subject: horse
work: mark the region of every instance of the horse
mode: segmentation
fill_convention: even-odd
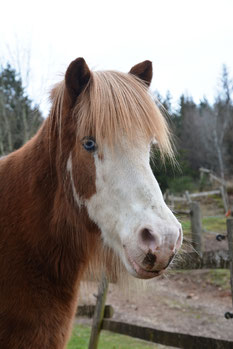
[[[161,155],[173,158],[173,150],[169,128],[165,119],[156,105],[149,91],[152,75],[152,62],[145,61],[136,65],[127,73],[112,71],[91,71],[83,58],[77,58],[68,66],[63,80],[52,89],[50,114],[34,137],[19,149],[0,160],[0,347],[6,349],[64,349],[69,338],[77,305],[80,282],[88,268],[95,274],[100,266],[104,264],[109,275],[116,275],[124,271],[137,278],[150,279],[161,275],[182,245],[182,232],[181,225],[165,203],[159,186],[149,165],[150,149],[153,144],[160,149]]]

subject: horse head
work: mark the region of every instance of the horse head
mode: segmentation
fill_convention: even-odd
[[[76,126],[74,146],[70,150],[66,165],[75,206],[77,210],[87,212],[87,219],[94,223],[98,228],[103,244],[111,249],[119,258],[129,273],[138,278],[149,279],[161,274],[167,267],[182,244],[182,227],[166,204],[157,181],[153,174],[149,163],[151,146],[156,143],[163,155],[173,156],[170,140],[170,134],[165,120],[149,93],[148,89],[152,78],[152,65],[150,61],[140,63],[133,67],[128,74],[111,71],[101,72],[91,72],[83,58],[78,58],[70,64],[67,70],[63,87],[65,108],[65,118],[69,117]]]

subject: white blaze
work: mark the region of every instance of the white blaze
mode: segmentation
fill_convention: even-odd
[[[132,272],[125,255],[124,247],[127,246],[132,254],[136,255],[140,253],[138,246],[138,238],[136,234],[139,230],[145,228],[158,231],[159,240],[159,244],[169,244],[169,239],[177,241],[180,228],[180,224],[165,203],[160,189],[150,167],[149,160],[149,146],[139,142],[130,146],[129,144],[119,143],[112,150],[105,146],[103,150],[103,159],[99,159],[98,154],[94,155],[95,159],[96,173],[96,193],[90,199],[85,202],[90,218],[98,225],[101,231],[104,242],[118,253],[128,270]]]
[[[70,178],[72,189],[74,199],[78,207],[81,208],[82,205],[84,205],[83,200],[82,201],[78,194],[75,187],[73,178],[72,161],[72,154],[70,153],[67,163],[67,172],[69,173],[70,177]]]

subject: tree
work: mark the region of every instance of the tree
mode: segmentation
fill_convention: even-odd
[[[226,150],[226,136],[229,131],[229,129],[233,130],[233,108],[231,96],[233,92],[233,85],[232,81],[229,76],[228,68],[223,64],[222,74],[220,84],[220,90],[215,102],[213,110],[213,122],[212,120],[213,127],[212,131],[213,135],[214,143],[217,154],[219,165],[220,174],[222,179],[224,179],[224,176],[226,164],[226,158],[225,154]]]
[[[31,100],[26,96],[25,91],[22,85],[22,81],[20,77],[12,67],[8,63],[5,68],[1,67],[0,70],[0,155],[8,154],[8,153],[21,147],[37,130],[43,120],[42,116],[37,106],[32,106]]]
[[[207,167],[215,170],[224,180],[225,174],[229,173],[229,163],[232,156],[232,151],[229,146],[232,139],[233,123],[233,109],[232,100],[233,84],[229,77],[229,72],[224,64],[222,71],[218,94],[212,107],[205,98],[199,105],[199,111],[201,118],[200,126],[201,124],[203,150],[205,151]]]
[[[180,109],[176,115],[175,120],[175,133],[178,139],[178,149],[181,157],[189,163],[190,168],[196,171],[201,167],[205,167],[213,170],[224,179],[224,176],[230,172],[230,166],[233,166],[232,155],[233,114],[233,105],[232,100],[233,84],[226,66],[223,67],[218,94],[212,106],[205,97],[199,104],[195,104],[192,98],[184,96],[180,97]]]

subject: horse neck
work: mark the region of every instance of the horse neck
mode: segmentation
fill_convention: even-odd
[[[17,245],[17,248],[26,250],[27,255],[33,256],[34,263],[40,265],[44,274],[53,279],[62,280],[68,284],[75,285],[88,260],[86,245],[90,245],[87,240],[83,241],[83,236],[88,236],[85,225],[83,224],[85,212],[74,213],[72,206],[67,199],[68,193],[65,193],[63,180],[59,177],[56,169],[58,165],[57,154],[57,134],[49,136],[49,122],[47,119],[35,137],[19,150],[13,153],[3,160],[0,169],[0,191],[7,200],[1,200],[0,207],[1,216],[0,223],[9,246]]]

